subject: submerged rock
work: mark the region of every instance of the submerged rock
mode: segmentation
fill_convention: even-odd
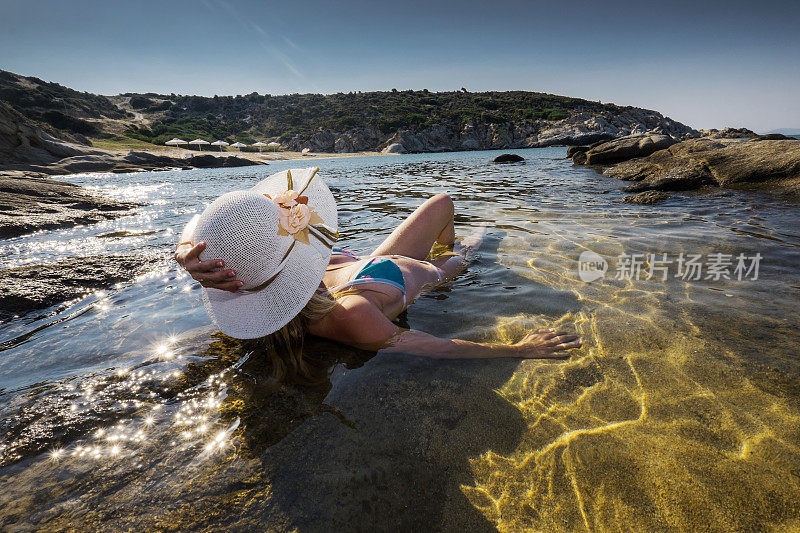
[[[622,200],[622,202],[639,205],[653,205],[672,197],[669,194],[658,191],[646,191],[641,193],[625,196]]]
[[[597,143],[584,152],[573,152],[573,161],[580,164],[599,165],[613,164],[639,157],[644,157],[675,144],[677,140],[667,135],[657,134],[638,134],[618,138],[610,141]]]
[[[498,163],[510,163],[523,161],[525,160],[523,157],[516,154],[503,154],[494,158],[493,162]]]
[[[721,140],[702,138],[682,142],[646,157],[625,162],[605,170],[606,175],[625,180],[638,182],[624,189],[631,192],[654,190],[666,191],[695,189],[704,185],[723,187],[762,187],[768,185],[772,188],[800,192],[800,140]]]
[[[63,259],[54,263],[23,266],[0,270],[0,320],[5,320],[14,316],[45,308],[83,296],[94,290],[107,289],[118,283],[132,280],[137,275],[143,272],[155,259],[138,256],[113,255],[109,256],[77,257]]]
[[[44,229],[51,229],[79,224],[87,224],[127,214],[135,204],[119,202],[90,194],[82,188],[74,184],[41,178],[12,178],[0,176],[0,238],[10,238]]]

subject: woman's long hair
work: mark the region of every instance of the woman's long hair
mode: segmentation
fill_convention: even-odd
[[[247,341],[244,346],[255,353],[263,352],[271,364],[271,376],[277,380],[281,381],[285,380],[307,385],[316,385],[328,378],[325,366],[304,358],[303,347],[308,323],[321,319],[329,313],[337,304],[336,300],[328,294],[317,291],[298,315],[282,328],[271,334],[257,339]]]

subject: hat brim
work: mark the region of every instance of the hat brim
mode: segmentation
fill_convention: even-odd
[[[325,258],[315,254],[301,254],[302,249],[296,246],[291,257],[280,273],[267,288],[261,291],[250,293],[241,290],[235,293],[211,288],[203,288],[203,301],[210,318],[225,335],[240,339],[251,339],[263,337],[282,328],[298,315],[312,297],[323,277],[330,258]]]
[[[211,288],[203,288],[203,302],[209,316],[222,333],[238,339],[253,339],[268,335],[282,328],[301,312],[319,286],[330,260],[331,249],[314,237],[310,237],[310,245],[298,242],[293,248],[285,265],[276,278],[265,288],[256,292],[240,290],[235,293]],[[326,227],[334,233],[338,231],[336,202],[323,180],[316,175],[316,168],[290,169],[296,190],[306,189],[301,193],[309,198],[308,205],[320,215]],[[259,194],[267,194],[272,197],[287,190],[287,172],[282,171],[265,178],[249,191]],[[277,236],[276,239],[286,241],[284,249],[294,240],[294,236]],[[201,254],[201,260],[212,259],[217,257],[202,257],[205,253]]]

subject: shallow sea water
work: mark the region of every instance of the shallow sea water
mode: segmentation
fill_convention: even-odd
[[[98,224],[0,241],[1,262],[7,267],[70,256],[134,252],[153,259],[151,271],[136,281],[42,313],[34,313],[0,325],[0,528],[204,529],[213,527],[317,530],[322,523],[346,529],[597,530],[748,530],[800,528],[800,333],[800,230],[797,201],[753,192],[723,191],[683,194],[654,207],[621,204],[620,182],[564,161],[564,148],[520,150],[525,164],[493,165],[496,151],[276,162],[264,167],[65,177],[109,196],[143,203],[129,216]],[[420,298],[406,313],[409,326],[439,335],[502,342],[516,342],[528,329],[554,325],[581,333],[585,346],[564,360],[435,361],[359,353],[321,341],[308,346],[333,368],[329,383],[311,388],[279,386],[267,379],[264,363],[211,329],[196,285],[166,259],[184,223],[220,193],[249,186],[280,169],[316,164],[337,198],[342,245],[366,254],[427,196],[447,191],[455,200],[457,233],[463,236],[481,224],[490,228],[471,268],[450,285]],[[674,260],[681,254],[732,254],[731,279],[680,279],[675,262],[649,280],[647,260],[638,279],[616,275],[620,254],[654,254]],[[588,283],[578,277],[578,257],[590,250],[609,262],[605,277]],[[735,257],[761,255],[758,279],[735,279]],[[301,502],[317,495],[318,518]],[[331,438],[336,450],[320,449],[319,439]]]

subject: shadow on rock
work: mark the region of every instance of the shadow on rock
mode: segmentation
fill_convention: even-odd
[[[447,530],[494,531],[494,526],[468,501],[460,487],[474,483],[470,461],[489,450],[508,454],[518,446],[526,425],[518,409],[495,392],[511,378],[519,363],[518,359],[444,360],[382,352],[357,369],[339,368],[331,378],[331,387],[322,405],[322,415],[308,418],[293,431],[262,454],[262,463],[272,488],[269,516],[285,516],[290,526],[305,531]],[[531,312],[532,302],[529,298],[503,298],[503,304],[489,307],[489,316],[475,316],[475,294],[469,295],[474,279],[464,275],[445,303],[423,298],[409,311],[410,326],[444,335],[448,334],[435,329],[489,319],[501,312]],[[523,294],[546,290],[552,293],[544,300],[560,302],[558,315],[579,306],[573,295],[564,293],[564,298],[496,263],[496,250],[504,234],[487,235],[479,259],[470,270],[473,276],[489,276],[505,287],[514,287]],[[433,306],[439,319],[433,324]]]

